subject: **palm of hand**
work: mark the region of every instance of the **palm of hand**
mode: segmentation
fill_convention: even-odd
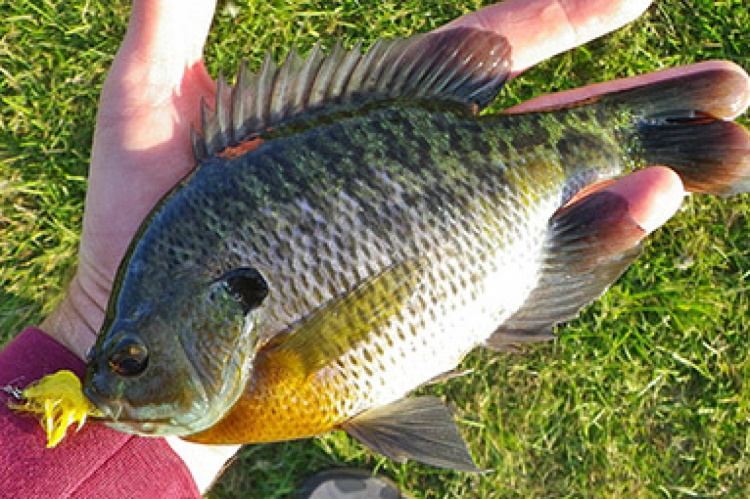
[[[203,2],[184,13],[178,12],[179,6],[169,8],[146,5],[134,10],[128,34],[111,69],[102,91],[93,148],[76,284],[103,310],[118,266],[135,231],[153,206],[194,164],[190,144],[190,126],[199,121],[201,98],[212,101],[216,87],[202,63],[202,48],[211,16],[212,2]],[[163,22],[163,17],[182,16],[181,22]],[[201,15],[194,11],[202,9],[208,11]],[[90,326],[95,329],[99,326],[90,322]]]
[[[123,83],[112,73],[102,100],[92,157],[92,166],[86,202],[87,208],[84,220],[84,232],[81,244],[78,278],[95,280],[97,287],[109,287],[120,260],[138,226],[159,198],[193,167],[194,162],[190,146],[190,123],[198,120],[200,98],[213,92],[213,84],[201,64],[186,70],[178,87],[134,81]]]

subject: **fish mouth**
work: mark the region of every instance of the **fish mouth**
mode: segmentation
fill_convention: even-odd
[[[99,393],[94,387],[88,386],[83,387],[83,394],[96,408],[101,414],[96,416],[95,419],[116,421],[120,419],[123,414],[124,409],[124,405],[122,402],[108,398]]]
[[[126,401],[112,399],[98,392],[95,386],[86,386],[83,390],[84,395],[96,408],[100,413],[90,417],[94,420],[99,421],[116,430],[131,434],[146,436],[168,436],[173,435],[182,436],[196,432],[188,425],[181,424],[170,417],[145,419],[138,412],[137,408],[131,406]]]
[[[158,419],[144,420],[134,415],[134,408],[120,401],[110,399],[96,392],[95,388],[85,387],[84,394],[100,413],[100,414],[91,418],[103,422],[109,427],[126,433],[149,436],[164,436],[183,433],[187,434],[188,432],[180,432],[172,419]]]

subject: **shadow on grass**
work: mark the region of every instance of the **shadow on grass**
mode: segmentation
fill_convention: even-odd
[[[243,447],[234,462],[223,474],[207,496],[211,499],[248,498],[282,498],[295,497],[295,493],[307,478],[318,471],[338,467],[358,467],[358,463],[337,461],[333,455],[322,448],[315,438],[297,441],[250,445]]]

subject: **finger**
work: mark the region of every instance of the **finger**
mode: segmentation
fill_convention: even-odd
[[[443,28],[462,26],[473,26],[501,33],[508,39],[512,48],[512,60],[513,76],[543,60],[582,44],[619,28],[640,16],[650,4],[651,0],[507,0],[461,17]]]
[[[204,96],[212,97],[215,87],[202,62],[202,53],[215,7],[215,0],[194,0],[188,3],[177,0],[134,0],[127,32],[102,89],[98,119],[98,130],[111,125],[117,128],[132,128],[121,134],[132,142],[132,148],[142,148],[163,142],[172,132],[165,124],[176,121],[175,114],[191,123],[198,118],[196,103]],[[146,126],[141,118],[149,114],[153,126]]]
[[[582,199],[596,192],[608,192],[616,195],[627,202],[629,219],[635,222],[644,233],[633,236],[638,240],[631,241],[633,245],[637,243],[639,239],[649,234],[668,221],[676,212],[679,208],[685,195],[683,185],[679,177],[672,169],[661,166],[656,166],[637,171],[617,181],[611,181],[590,187],[579,193],[568,202],[567,206],[573,205]]]
[[[713,72],[712,79],[715,83],[712,87],[721,88],[715,92],[716,97],[710,104],[710,109],[700,109],[715,117],[725,119],[732,119],[745,112],[750,104],[750,77],[739,65],[726,61],[708,61],[701,63],[658,71],[653,73],[595,84],[580,88],[541,96],[522,103],[506,110],[505,113],[520,113],[562,107],[578,102],[586,102],[605,94],[637,87],[674,78]]]
[[[100,149],[113,148],[121,152],[145,150],[181,138],[187,159],[189,126],[200,118],[198,103],[203,96],[210,100],[216,88],[202,62],[202,53],[215,7],[215,0],[194,0],[186,3],[176,0],[134,0],[127,32],[102,89],[94,144],[93,165],[99,169]],[[184,159],[176,156],[175,161]]]

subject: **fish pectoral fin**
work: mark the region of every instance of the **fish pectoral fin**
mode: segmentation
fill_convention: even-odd
[[[629,266],[640,254],[642,247],[641,242],[646,233],[630,216],[627,201],[618,195],[607,191],[600,191],[587,196],[558,211],[549,222],[549,235],[543,254],[542,276],[522,307],[511,316],[486,342],[485,347],[496,350],[506,350],[512,345],[545,341],[553,338],[552,329],[556,324],[574,318],[583,307],[601,295]]]
[[[403,399],[389,405],[368,410],[347,422],[343,425],[343,429],[350,435],[373,450],[397,462],[405,462],[409,459],[438,467],[467,472],[479,472],[453,419],[451,412],[437,397],[420,397]]]
[[[486,107],[495,98],[510,75],[510,45],[504,37],[494,32],[475,28],[461,27],[409,37],[379,41],[363,54],[360,44],[347,51],[338,42],[326,56],[318,44],[305,59],[293,50],[279,67],[269,54],[258,73],[251,73],[243,63],[233,88],[219,77],[214,111],[203,102],[200,132],[194,130],[192,139],[194,154],[198,161],[249,141],[250,149],[258,144],[257,135],[304,116],[324,113],[328,115],[360,108],[372,103],[400,99],[417,99],[455,103],[457,107],[472,111]]]
[[[406,306],[423,279],[422,261],[410,260],[393,264],[379,273],[364,280],[347,292],[331,300],[302,320],[279,344],[279,348],[289,351],[298,357],[307,373],[311,374],[347,354],[382,328],[386,327]]]

